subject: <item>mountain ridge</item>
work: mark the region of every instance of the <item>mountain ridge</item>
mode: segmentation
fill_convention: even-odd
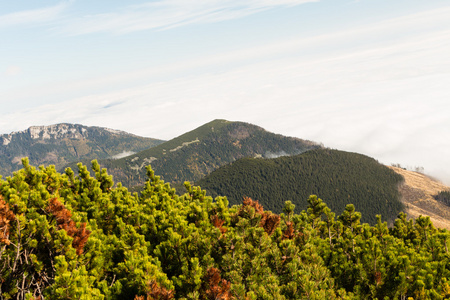
[[[277,153],[284,153],[288,155],[300,153],[310,149],[322,147],[314,142],[292,137],[288,137],[269,132],[258,126],[248,123],[216,119],[157,146],[123,158],[115,160],[108,159],[99,161],[102,166],[107,168],[109,173],[113,175],[116,181],[120,181],[127,186],[135,186],[144,183],[146,176],[146,166],[151,164],[152,168],[163,180],[173,183],[193,182],[208,174],[219,167],[244,157],[263,157]],[[72,163],[70,167],[76,167]]]
[[[1,134],[0,137],[4,146],[8,145],[14,137],[23,134],[28,134],[31,139],[36,140],[40,139],[44,140],[49,139],[74,138],[76,139],[85,138],[88,131],[86,128],[96,128],[104,130],[114,134],[118,134],[138,136],[124,131],[109,128],[105,127],[95,126],[87,126],[79,124],[63,123],[58,123],[56,124],[31,126],[25,130],[17,131],[12,132],[8,134]]]
[[[45,126],[32,126],[24,130],[0,135],[0,172],[1,175],[9,175],[20,168],[20,162],[23,157],[29,157],[30,163],[34,165],[47,165],[52,164],[59,168],[70,162],[85,159],[90,160],[111,157],[128,151],[137,152],[159,144],[163,142],[162,140],[142,137],[119,130],[94,126],[86,126],[78,124],[62,123]]]

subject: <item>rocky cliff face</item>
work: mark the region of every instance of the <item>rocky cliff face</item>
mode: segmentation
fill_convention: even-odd
[[[32,139],[40,139],[44,140],[49,139],[62,139],[64,138],[81,139],[85,138],[89,135],[87,134],[88,130],[86,128],[74,125],[66,124],[56,124],[58,125],[42,126],[34,126],[29,128],[28,131]]]
[[[43,140],[41,141],[50,140],[75,139],[79,140],[84,139],[88,139],[93,130],[97,129],[96,132],[104,131],[104,134],[110,133],[112,135],[132,135],[125,132],[117,130],[107,128],[95,127],[87,127],[82,125],[74,124],[68,124],[64,123],[62,124],[58,124],[46,126],[33,126],[24,131],[14,132],[7,134],[1,135],[2,143],[3,146],[10,144],[12,140],[17,138],[21,139],[25,138],[25,139],[29,138],[33,140]]]
[[[14,171],[20,168],[21,157],[29,157],[31,165],[46,165],[53,164],[58,168],[68,163],[83,160],[87,160],[108,158],[116,156],[122,153],[132,153],[153,147],[164,141],[148,138],[140,137],[121,131],[107,128],[95,127],[90,127],[77,124],[70,124],[64,123],[47,126],[33,126],[25,130],[8,134],[0,135],[0,175],[9,175]]]

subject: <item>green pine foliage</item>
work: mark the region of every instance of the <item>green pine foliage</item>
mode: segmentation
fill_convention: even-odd
[[[291,200],[297,208],[297,213],[306,208],[305,200],[313,193],[326,200],[329,206],[333,211],[343,211],[347,204],[355,204],[363,214],[363,221],[376,224],[375,214],[380,214],[391,223],[403,208],[398,190],[398,184],[402,181],[403,177],[369,157],[360,154],[328,149],[314,149],[295,156],[281,157],[274,159],[256,159],[250,158],[242,159],[219,169],[197,182],[203,188],[213,197],[226,196],[232,205],[240,204],[244,195],[259,200],[265,208],[276,213],[281,213],[285,200]]]
[[[374,227],[361,222],[361,215],[353,205],[347,205],[340,215],[336,215],[321,199],[315,196],[307,197],[307,209],[296,215],[294,203],[287,201],[279,215],[266,211],[259,202],[246,197],[242,204],[230,208],[225,197],[210,198],[201,188],[185,184],[187,192],[180,196],[149,167],[147,171],[148,179],[140,195],[131,193],[120,184],[114,185],[112,177],[93,160],[92,167],[96,175],[92,177],[86,167],[79,163],[77,176],[70,168],[60,175],[53,166],[33,168],[25,158],[22,168],[12,176],[0,181],[0,299],[256,299],[409,299],[448,299],[450,295],[450,257],[448,251],[449,231],[435,229],[427,217],[410,220],[401,212],[391,228],[378,216]]]

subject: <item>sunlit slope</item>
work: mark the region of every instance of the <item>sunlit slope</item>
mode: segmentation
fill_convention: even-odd
[[[421,173],[410,171],[395,167],[389,167],[393,170],[404,177],[404,183],[398,187],[405,205],[405,212],[412,218],[416,218],[421,215],[425,216],[429,216],[435,226],[437,227],[450,229],[450,208],[442,203],[435,200],[434,196],[438,194],[441,191],[450,190],[450,188],[440,182]]]

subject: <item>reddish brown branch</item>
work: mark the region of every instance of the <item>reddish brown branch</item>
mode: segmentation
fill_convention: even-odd
[[[207,271],[203,281],[202,288],[202,298],[208,300],[227,300],[234,299],[231,294],[230,287],[231,289],[231,283],[224,279],[222,279],[219,270],[211,266]]]
[[[10,243],[9,237],[10,231],[10,223],[14,222],[15,221],[15,217],[14,213],[10,210],[8,204],[0,197],[0,244],[4,244],[9,245]]]
[[[248,197],[244,197],[243,204],[238,213],[238,215],[243,216],[245,211],[248,211],[249,207],[254,208],[256,214],[261,216],[260,226],[263,227],[267,234],[270,235],[275,231],[280,222],[280,216],[276,214],[272,214],[271,212],[265,212],[262,205],[257,200],[255,201]]]
[[[67,234],[73,238],[72,246],[76,249],[77,255],[81,255],[83,253],[83,249],[87,241],[90,234],[90,231],[86,229],[86,223],[82,223],[78,229],[75,223],[71,218],[71,212],[62,204],[56,198],[52,198],[47,209],[56,219],[57,224],[59,229],[64,229],[67,233]]]
[[[155,280],[151,280],[148,285],[148,291],[146,296],[135,296],[134,300],[169,300],[174,298],[174,291],[172,290],[168,290],[163,287],[160,286]]]

